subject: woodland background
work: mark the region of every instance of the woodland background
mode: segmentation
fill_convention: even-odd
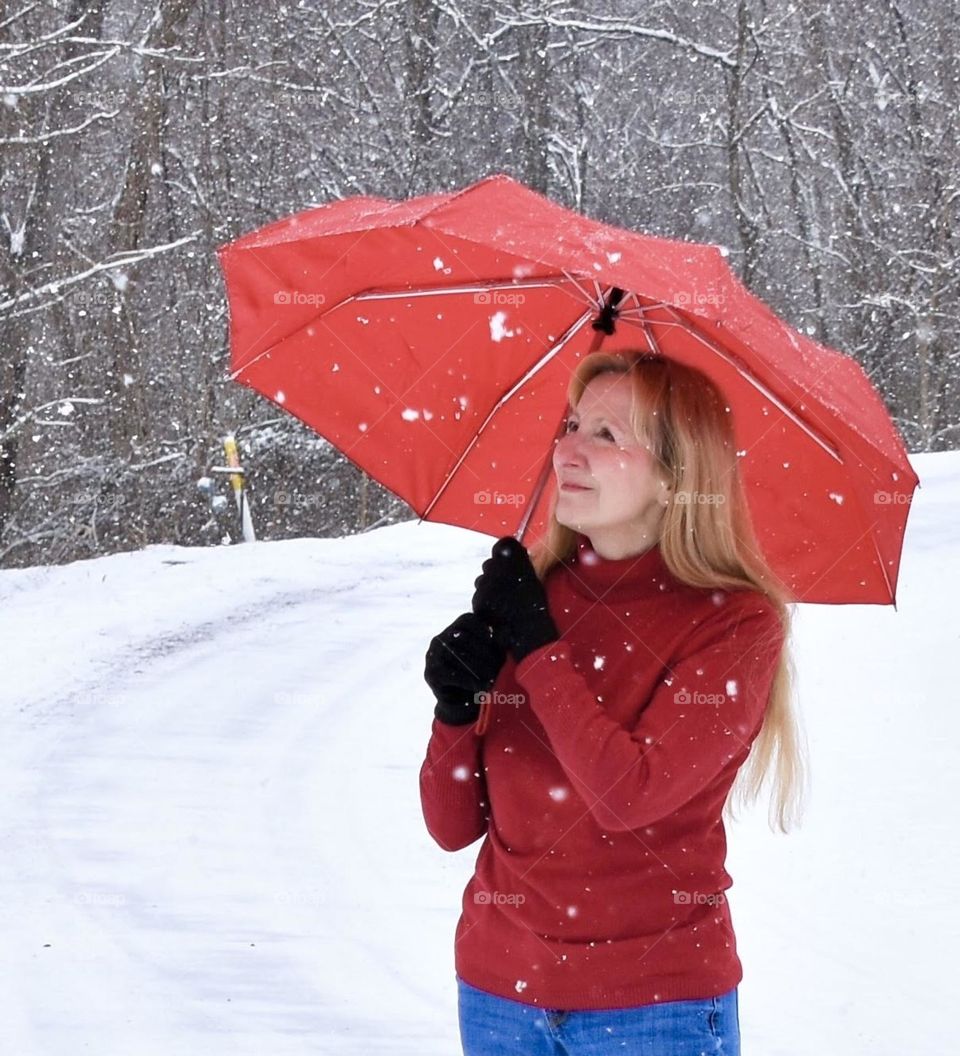
[[[142,0],[0,3],[0,565],[55,563],[161,542],[201,545],[238,537],[232,507],[215,517],[196,482],[223,459],[222,436],[235,431],[248,476],[259,537],[345,535],[415,515],[314,434],[227,377],[227,314],[214,248],[255,227],[332,198],[361,194],[398,198],[457,187],[499,171],[598,219],[668,237],[722,244],[741,279],[795,327],[857,358],[883,396],[911,451],[950,450],[960,439],[958,101],[960,12],[955,2],[721,0],[713,3],[364,1],[265,3],[248,0]]]

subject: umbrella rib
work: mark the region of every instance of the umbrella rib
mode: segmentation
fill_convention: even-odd
[[[877,563],[879,567],[886,587],[895,607],[895,594],[885,563],[878,547],[876,537],[871,525],[867,530],[871,542],[877,559]],[[639,324],[643,329],[648,341],[656,352],[660,355],[660,350],[657,342],[652,332],[649,321],[645,317],[641,317]],[[854,490],[854,496],[863,521],[867,520],[863,513],[862,507],[855,489]],[[734,363],[740,373],[745,376],[743,371]],[[690,332],[697,336],[692,329],[685,327]],[[838,455],[834,455],[838,460],[842,462]],[[683,325],[682,320],[680,325]],[[748,380],[753,380],[749,377]],[[801,421],[801,428],[803,424]]]
[[[504,393],[500,396],[470,440],[462,453],[447,475],[421,516],[419,521],[426,519],[446,489],[449,483],[470,452],[493,417],[515,392],[540,371],[551,359],[555,357],[576,334],[592,317],[594,313],[592,305],[589,310],[580,315],[561,336],[527,372]]]
[[[351,301],[372,300],[382,300],[451,294],[458,294],[481,291],[507,289],[556,288],[562,289],[561,276],[545,276],[537,279],[525,280],[494,280],[486,282],[445,286],[423,287],[381,291],[373,290],[351,295],[333,306],[328,312],[348,305]]]
[[[639,323],[650,347],[656,355],[662,355],[659,343],[655,337],[648,320],[643,316],[641,316]],[[624,320],[630,324],[631,320]]]
[[[445,294],[458,294],[486,290],[544,288],[554,288],[570,295],[560,275],[533,280],[495,280],[489,283],[428,287],[390,291],[373,290],[358,294],[353,294],[322,310],[301,325],[294,333],[299,333],[306,326],[313,325],[335,310],[361,300],[409,299],[424,296],[435,296]],[[294,334],[287,334],[276,341],[228,375],[229,380],[236,380],[239,375],[278,347]]]
[[[354,302],[378,300],[401,299],[496,290],[554,288],[578,300],[567,287],[568,282],[574,285],[588,303],[599,309],[603,304],[596,304],[570,273],[564,270],[561,275],[545,276],[537,279],[523,280],[497,280],[452,286],[422,287],[379,291],[375,289],[358,294],[353,294],[322,310],[303,323],[295,333],[299,333],[304,327],[315,324],[329,314]],[[287,334],[277,340],[229,374],[227,379],[235,380],[262,358],[275,350],[294,334]]]
[[[593,296],[580,284],[572,274],[563,269],[563,273],[573,286],[574,285],[581,294],[587,304],[591,305],[595,310],[600,311],[603,306],[603,298],[600,294],[599,289],[599,284],[593,279],[594,283],[597,288],[596,292]]]
[[[730,365],[750,384],[778,407],[783,414],[804,432],[838,463],[843,464],[843,459],[837,450],[814,430],[751,372],[709,338],[699,332],[698,328],[681,317],[670,305],[663,305],[677,320],[676,324]],[[649,324],[645,319],[641,321],[626,319],[627,325],[640,326],[645,329]]]
[[[632,291],[628,291],[625,295],[618,309],[619,314],[623,315],[626,311],[631,313],[636,310],[642,310],[636,293]],[[635,307],[633,308],[625,308],[624,306],[628,300],[633,300]]]
[[[876,535],[873,529],[879,520],[875,520],[868,525],[867,532],[871,541],[884,582],[893,604],[896,610],[895,592],[889,577],[885,563],[877,542]],[[854,499],[863,521],[867,521],[857,490],[853,488]]]

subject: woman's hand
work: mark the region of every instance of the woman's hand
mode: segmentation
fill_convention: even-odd
[[[474,613],[491,626],[498,642],[511,652],[517,664],[532,651],[559,638],[559,633],[548,609],[546,594],[525,548],[512,536],[505,536],[494,544],[491,557],[483,563],[481,575],[476,580],[472,605]]]
[[[493,685],[505,659],[505,649],[495,640],[490,628],[471,611],[463,614],[431,640],[425,659],[424,677],[436,697],[435,718],[451,725],[464,725],[475,721],[479,715],[481,704],[479,697]]]

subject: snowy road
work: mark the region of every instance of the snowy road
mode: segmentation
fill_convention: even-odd
[[[50,649],[62,634],[76,654],[76,683],[41,685],[17,701],[18,722],[4,757],[3,859],[3,930],[17,945],[5,944],[0,1049],[5,1053],[73,1053],[87,1046],[99,1053],[452,1052],[456,1046],[455,995],[444,926],[435,927],[433,945],[423,936],[422,921],[455,915],[472,852],[452,858],[432,846],[420,822],[416,779],[431,721],[421,674],[426,641],[412,612],[411,590],[421,590],[425,568],[398,562],[390,575],[326,567],[316,553],[303,587],[242,573],[235,590],[219,593],[220,612],[209,601],[149,638],[136,635],[143,623],[164,625],[166,595],[152,599],[92,657],[83,657],[83,642],[99,632],[96,595],[71,598],[89,616],[50,609]],[[236,554],[153,548],[157,579],[192,568],[226,588]],[[111,581],[110,563],[131,564],[127,556],[98,563]],[[186,566],[161,566],[160,550],[168,560],[187,560]],[[287,555],[284,576],[294,580],[296,569]]]
[[[7,673],[0,691],[4,733],[0,755],[0,971],[0,1052],[11,1056],[342,1053],[458,1053],[452,933],[479,844],[451,856],[434,846],[423,828],[416,785],[433,709],[421,669],[428,639],[466,607],[490,540],[440,526],[407,524],[346,540],[298,541],[208,550],[162,547],[58,568],[0,572],[0,633]],[[901,581],[900,609],[813,606],[800,609],[795,642],[801,701],[813,759],[813,794],[803,830],[788,837],[772,836],[759,809],[730,831],[731,904],[746,972],[739,999],[745,1052],[756,1056],[945,1054],[954,1048],[951,988],[958,935],[953,804],[957,802],[960,734],[955,679],[960,456],[919,457],[921,480]]]

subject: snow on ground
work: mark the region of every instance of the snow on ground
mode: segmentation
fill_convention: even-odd
[[[462,895],[480,844],[450,855],[433,844],[422,825],[417,781],[432,717],[432,699],[421,675],[428,640],[469,605],[474,580],[493,540],[448,526],[408,523],[345,540],[297,540],[211,549],[164,546],[57,567],[0,572],[0,641],[3,651],[0,756],[0,1052],[13,1056],[375,1053],[459,1053],[452,941]],[[803,828],[788,837],[770,833],[762,804],[730,829],[731,902],[745,974],[739,997],[745,1055],[948,1053],[955,1047],[951,1009],[959,936],[954,806],[960,799],[960,724],[955,673],[960,548],[960,453],[915,456],[921,482],[908,528],[896,613],[891,607],[801,606],[794,633],[800,700],[812,761],[812,792]]]

